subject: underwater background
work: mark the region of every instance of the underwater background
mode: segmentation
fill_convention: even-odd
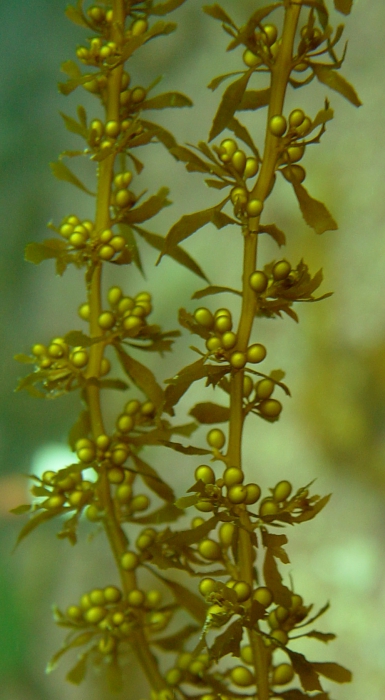
[[[338,634],[328,648],[313,639],[306,642],[306,655],[313,660],[335,660],[354,671],[353,684],[333,687],[332,700],[382,700],[385,696],[385,228],[385,132],[383,123],[385,84],[383,41],[385,4],[356,0],[352,14],[347,19],[331,11],[332,26],[344,22],[349,45],[342,73],[355,87],[364,105],[357,110],[338,94],[315,82],[299,91],[289,90],[285,113],[298,106],[314,117],[327,97],[336,113],[318,147],[308,148],[303,163],[307,172],[306,186],[312,195],[325,203],[339,224],[339,230],[317,235],[305,225],[289,184],[278,181],[264,212],[264,222],[274,222],[287,233],[288,246],[280,251],[271,240],[261,240],[259,268],[272,259],[288,258],[294,267],[303,257],[313,274],[323,266],[325,279],[319,292],[335,291],[333,296],[317,304],[296,304],[300,325],[288,318],[258,321],[254,338],[268,347],[267,370],[282,368],[293,398],[284,397],[284,409],[278,423],[270,424],[256,420],[247,425],[244,452],[246,475],[266,489],[285,477],[297,488],[317,479],[312,488],[318,494],[334,493],[329,504],[315,520],[288,531],[290,564],[280,571],[294,580],[295,590],[317,609],[330,599],[331,607],[316,628]],[[60,468],[73,461],[65,439],[80,410],[79,397],[75,392],[50,404],[13,391],[24,370],[12,357],[82,324],[75,310],[85,299],[82,273],[70,268],[62,278],[56,276],[50,260],[37,267],[23,261],[25,244],[49,236],[46,224],[73,213],[92,218],[93,201],[70,185],[53,179],[48,165],[62,150],[79,147],[78,138],[64,129],[59,110],[72,115],[77,104],[85,104],[89,118],[100,117],[98,103],[81,88],[65,99],[57,90],[60,63],[73,57],[77,45],[85,43],[86,32],[65,19],[66,0],[1,0],[0,5],[1,68],[0,79],[0,211],[3,244],[0,259],[1,310],[0,477],[0,700],[106,700],[111,695],[93,671],[79,689],[63,681],[75,654],[69,655],[49,677],[43,672],[50,655],[61,646],[64,631],[53,625],[51,603],[64,609],[88,589],[116,582],[114,565],[103,535],[87,540],[96,527],[84,522],[78,546],[56,539],[57,522],[41,526],[11,555],[23,518],[9,514],[9,509],[27,501],[28,473]],[[128,64],[135,84],[147,86],[157,75],[164,75],[160,90],[180,90],[192,98],[196,108],[161,112],[157,118],[184,144],[206,139],[221,91],[213,94],[205,87],[213,76],[240,68],[241,52],[225,53],[226,39],[219,25],[201,12],[202,0],[190,0],[169,18],[180,25],[176,34],[152,42]],[[143,251],[147,280],[134,268],[113,269],[106,274],[106,284],[118,283],[136,293],[146,288],[154,295],[153,320],[168,329],[177,327],[178,307],[197,308],[190,295],[202,286],[198,279],[166,257],[155,269],[155,251]],[[189,174],[158,144],[144,150],[145,169],[139,182],[151,192],[166,184],[175,203],[160,214],[150,229],[164,236],[180,215],[210,206],[216,199],[198,174]],[[214,284],[238,285],[241,248],[232,231],[206,228],[184,244]],[[183,495],[199,460],[152,448],[147,451],[169,476],[178,495]],[[150,357],[152,368],[162,380],[196,357],[189,348],[191,340],[184,332],[167,358]],[[258,5],[256,0],[223,0],[223,6],[240,23]],[[262,146],[265,113],[240,115]],[[107,392],[104,408],[110,426],[126,397]],[[129,688],[120,697],[135,700],[146,696],[146,688],[133,669]],[[202,397],[203,385],[187,393],[178,409],[178,419],[186,419],[190,407]],[[92,185],[94,166],[86,162],[74,165],[77,174]],[[203,444],[205,430],[199,429],[194,442]]]

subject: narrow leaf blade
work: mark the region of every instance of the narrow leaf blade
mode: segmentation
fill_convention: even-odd
[[[172,503],[175,501],[175,495],[171,487],[163,481],[155,470],[134,453],[132,453],[132,458],[135,464],[137,470],[149,488],[159,495],[162,499]]]
[[[216,3],[210,6],[208,5],[203,6],[203,11],[210,16],[236,29],[237,28],[232,19],[227,14],[220,5]]]
[[[201,424],[211,424],[225,422],[229,421],[230,414],[230,410],[228,407],[219,405],[211,402],[197,403],[188,413]]]
[[[208,281],[204,273],[200,267],[188,253],[179,246],[177,246],[170,252],[169,256],[198,276]],[[163,251],[165,243],[165,238],[159,235],[147,231],[141,228],[142,227],[133,226],[134,230],[150,245],[158,251]]]
[[[154,404],[158,410],[159,410],[163,403],[164,399],[164,393],[162,389],[157,383],[153,374],[150,369],[140,363],[131,356],[127,354],[121,345],[116,344],[115,347],[119,359],[124,370],[136,385]]]
[[[353,0],[334,0],[334,5],[336,10],[345,15],[351,14],[350,13],[352,8],[353,2]]]
[[[124,217],[120,220],[126,224],[141,223],[153,217],[163,209],[171,204],[171,201],[166,198],[169,193],[169,189],[165,187],[162,187],[157,194],[152,196],[140,205],[134,207],[124,215]]]
[[[58,239],[47,239],[42,243],[35,243],[35,242],[28,244],[25,249],[25,260],[34,264],[40,264],[43,260],[55,258],[59,257],[66,247],[66,243]]]
[[[172,226],[165,239],[164,248],[159,257],[157,263],[158,264],[163,256],[171,253],[179,243],[187,238],[210,222],[212,222],[219,227],[215,218],[215,215],[227,200],[227,197],[225,201],[214,207],[191,214],[184,215]]]
[[[240,78],[229,85],[225,91],[218,109],[213,121],[209,136],[209,141],[211,141],[217,136],[226,128],[237,109],[239,104],[241,101],[247,86],[251,74],[251,70],[244,73]]]
[[[292,183],[303,217],[308,225],[314,229],[317,234],[321,234],[329,230],[337,230],[339,227],[323,203],[312,198],[307,191],[305,187],[295,180]]]
[[[50,165],[52,172],[57,179],[65,181],[70,183],[90,195],[95,197],[95,193],[91,192],[72,172],[63,162],[59,161],[57,162],[51,162]]]
[[[158,574],[156,574],[158,578],[164,582],[169,587],[175,598],[177,603],[189,612],[193,618],[197,620],[201,624],[203,624],[206,618],[206,605],[203,600],[187,588],[181,584],[165,578]]]
[[[317,78],[321,83],[325,84],[332,89],[338,92],[354,105],[357,107],[361,106],[362,104],[353,86],[342,76],[335,70],[331,68],[322,65],[312,64],[312,67]]]
[[[239,104],[236,109],[236,111],[256,110],[269,104],[271,88],[267,88],[256,91],[255,90],[245,91],[245,92]]]
[[[168,93],[163,93],[152,98],[144,101],[140,105],[140,109],[162,109],[172,107],[172,108],[191,107],[193,103],[188,97],[181,93],[177,92],[166,92]]]
[[[154,6],[149,10],[149,14],[154,15],[162,16],[167,14],[173,11],[181,6],[186,0],[167,0],[166,2],[158,4]]]
[[[316,672],[338,683],[344,683],[351,682],[352,678],[352,674],[349,670],[338,664],[333,662],[312,662],[312,665]]]

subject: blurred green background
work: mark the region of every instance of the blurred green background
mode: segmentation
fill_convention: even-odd
[[[338,638],[328,649],[313,641],[305,649],[310,659],[338,661],[354,671],[354,685],[333,687],[333,700],[383,700],[385,693],[385,597],[384,516],[385,474],[385,230],[383,97],[385,88],[382,28],[385,22],[385,5],[357,0],[350,18],[332,12],[332,25],[345,22],[349,46],[343,73],[354,85],[364,105],[358,110],[317,82],[301,91],[288,90],[287,112],[298,105],[314,117],[327,96],[336,112],[319,147],[308,148],[303,164],[307,171],[306,185],[312,195],[325,202],[339,223],[339,231],[316,236],[304,223],[289,185],[279,181],[265,209],[264,223],[274,222],[287,233],[288,247],[281,252],[270,239],[260,241],[260,265],[285,256],[295,266],[303,256],[313,273],[323,266],[325,279],[320,293],[332,290],[336,293],[321,303],[297,305],[300,325],[287,318],[256,323],[255,340],[266,343],[269,352],[262,371],[283,368],[293,397],[283,399],[284,409],[278,424],[254,422],[247,428],[244,454],[247,475],[266,488],[287,477],[297,488],[316,478],[314,489],[321,494],[334,492],[330,504],[316,520],[288,532],[291,564],[285,568],[306,601],[321,606],[330,598],[332,607],[316,628],[337,633]],[[49,261],[37,268],[22,261],[25,243],[46,237],[46,223],[72,213],[92,218],[92,200],[69,185],[53,180],[48,165],[62,149],[79,147],[79,140],[64,129],[58,110],[73,114],[77,104],[86,105],[90,119],[100,115],[96,101],[82,89],[67,98],[58,94],[59,67],[84,40],[85,31],[64,19],[65,0],[3,0],[0,4],[2,67],[0,74],[0,205],[4,243],[1,256],[2,314],[0,425],[0,555],[0,698],[6,700],[105,700],[109,695],[101,680],[91,674],[79,689],[63,682],[68,660],[53,674],[44,676],[45,662],[60,645],[64,634],[51,621],[51,602],[65,608],[90,588],[116,581],[113,563],[102,536],[86,542],[92,527],[83,526],[83,536],[75,549],[55,537],[56,525],[41,527],[10,556],[22,520],[7,511],[26,500],[27,480],[19,474],[66,464],[66,436],[79,411],[78,396],[70,395],[50,404],[13,391],[24,368],[13,361],[13,355],[81,325],[75,311],[84,298],[82,274],[72,269],[58,279]],[[241,51],[225,54],[226,38],[219,25],[201,12],[201,0],[190,0],[169,18],[179,23],[179,31],[153,42],[132,60],[133,84],[148,85],[156,75],[164,75],[161,88],[183,91],[193,99],[195,108],[159,113],[159,120],[183,143],[206,139],[220,95],[205,88],[212,76],[241,68]],[[199,304],[190,301],[191,294],[205,284],[167,258],[155,269],[156,254],[147,249],[144,253],[147,281],[130,268],[108,270],[105,283],[120,283],[128,294],[148,288],[155,296],[153,320],[168,329],[177,327],[177,310],[182,305],[192,312]],[[147,228],[163,235],[181,215],[217,202],[215,191],[206,188],[200,175],[189,174],[160,147],[152,145],[142,152],[147,167],[138,180],[138,191],[169,185],[174,203]],[[186,243],[186,249],[199,261],[213,284],[239,285],[240,240],[230,231],[207,228]],[[190,485],[192,472],[199,461],[151,449],[149,459],[170,473],[179,496]],[[160,380],[197,357],[188,349],[192,339],[183,334],[172,357],[150,359]],[[241,23],[261,3],[254,0],[223,0],[223,7]],[[244,120],[262,148],[264,115],[245,114]],[[135,700],[148,696],[144,685],[133,673],[123,696]],[[191,406],[202,397],[202,387],[194,388],[181,402],[178,418],[184,421]],[[105,413],[111,425],[125,398],[107,394]],[[78,164],[76,172],[93,182],[90,164]],[[224,297],[212,298],[213,308],[229,303]],[[198,431],[195,443],[204,444],[204,431]]]

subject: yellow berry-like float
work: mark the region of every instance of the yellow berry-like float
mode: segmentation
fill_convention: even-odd
[[[269,124],[269,129],[272,135],[279,137],[283,136],[286,130],[287,126],[286,118],[282,115],[276,115],[271,118]]]
[[[253,290],[258,293],[263,293],[266,289],[268,285],[268,278],[264,272],[257,270],[250,275],[249,282],[250,285]]]
[[[207,437],[207,441],[210,447],[218,449],[222,449],[225,444],[226,440],[225,436],[222,430],[217,428],[213,428],[208,432]]]
[[[231,681],[236,685],[240,687],[247,687],[254,684],[255,682],[254,676],[248,668],[241,666],[237,666],[231,670],[230,675]]]

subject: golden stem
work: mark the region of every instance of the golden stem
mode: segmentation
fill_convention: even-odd
[[[133,571],[125,571],[121,565],[121,557],[127,549],[128,541],[115,510],[106,466],[101,466],[98,490],[104,513],[103,523],[120,576],[123,590],[126,594],[132,589],[137,587],[136,576]],[[115,155],[112,154],[99,163],[94,237],[98,236],[100,232],[110,227],[110,197]],[[152,688],[157,691],[168,687],[160,673],[157,662],[149,647],[148,641],[142,628],[132,632],[131,641],[132,647],[145,674]],[[97,262],[93,267],[88,298],[90,309],[90,334],[91,338],[100,337],[103,333],[97,321],[102,310],[101,295],[102,263]],[[119,65],[108,74],[107,83],[106,121],[119,120],[119,103],[123,65]],[[101,407],[100,389],[97,383],[87,385],[86,396],[90,414],[91,427],[94,440],[100,435],[105,433]],[[110,38],[119,46],[121,42],[121,30],[125,22],[124,0],[113,0],[113,19]],[[87,378],[101,379],[101,362],[104,350],[104,343],[100,342],[91,346]]]
[[[301,9],[301,2],[286,4],[281,46],[275,63],[271,70],[271,93],[268,114],[263,160],[259,176],[250,197],[264,202],[270,191],[276,166],[279,138],[273,135],[268,127],[272,116],[282,114],[286,90],[292,67],[293,44]],[[244,232],[243,285],[242,307],[237,336],[237,349],[242,352],[246,352],[253,324],[256,307],[255,295],[248,282],[251,273],[257,268],[257,248],[259,217],[249,218],[249,228]],[[233,372],[230,381],[230,410],[229,443],[226,457],[228,465],[242,467],[241,441],[244,418],[243,409],[243,370]],[[270,695],[269,686],[269,661],[266,648],[257,627],[248,634],[253,653],[258,700],[268,700]],[[253,565],[253,547],[250,536],[252,526],[244,505],[239,507],[241,526],[239,544],[238,566],[239,578],[252,585],[254,580]]]

